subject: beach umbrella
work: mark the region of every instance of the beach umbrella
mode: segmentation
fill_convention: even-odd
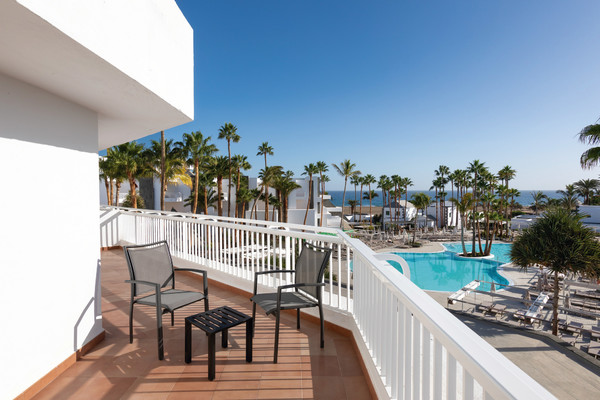
[[[524,298],[526,300],[531,301],[531,296],[529,290],[526,290],[526,292]]]
[[[495,281],[494,283],[492,280],[490,292],[495,293],[496,291]]]
[[[542,290],[543,285],[542,278],[543,280],[541,273],[538,276],[537,284],[537,288],[540,293]]]
[[[570,308],[570,297],[568,291],[564,298],[564,307],[566,308]]]

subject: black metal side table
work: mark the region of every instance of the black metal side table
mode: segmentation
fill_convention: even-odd
[[[222,347],[226,348],[228,344],[228,329],[246,322],[246,362],[252,362],[252,352],[253,322],[251,317],[233,309],[227,306],[225,306],[190,316],[185,318],[185,363],[191,363],[191,326],[193,325],[199,328],[208,334],[208,379],[212,381],[215,377],[215,334],[222,331]]]

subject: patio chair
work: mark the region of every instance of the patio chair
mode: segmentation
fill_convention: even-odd
[[[203,270],[186,268],[174,269],[167,241],[161,241],[155,243],[133,246],[123,246],[131,279],[124,282],[131,284],[131,293],[129,315],[129,327],[130,343],[133,343],[133,309],[135,304],[151,306],[156,308],[158,339],[158,359],[163,361],[164,357],[162,321],[162,315],[167,312],[171,313],[171,325],[174,325],[174,311],[180,308],[204,299],[205,312],[209,309],[208,299],[207,272]],[[175,274],[179,271],[191,271],[203,274],[203,293],[175,289]],[[153,292],[144,296],[138,297],[146,292]],[[164,290],[167,286],[171,287]]]
[[[297,329],[300,329],[300,308],[318,307],[320,318],[320,347],[324,348],[324,323],[322,303],[322,287],[326,285],[322,282],[325,269],[330,259],[331,249],[318,247],[305,243],[299,256],[296,261],[296,270],[269,270],[255,273],[253,297],[250,299],[253,303],[253,322],[255,317],[257,304],[263,309],[267,315],[274,314],[276,318],[274,353],[274,363],[277,363],[278,353],[280,314],[280,310],[297,309]],[[294,275],[294,284],[278,286],[277,292],[257,294],[258,279],[259,275],[270,274],[276,274],[288,273]],[[294,289],[294,291],[283,291],[286,289]]]

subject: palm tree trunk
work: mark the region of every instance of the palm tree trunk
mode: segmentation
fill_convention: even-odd
[[[309,190],[307,202],[306,210],[303,224],[306,225],[307,216],[308,214],[310,205],[312,201],[312,175],[309,175]]]
[[[217,180],[217,200],[218,216],[222,216],[222,199],[221,201],[222,195],[222,177],[218,177]]]
[[[265,189],[265,196],[264,200],[265,204],[265,221],[268,221],[269,207],[268,189],[268,185],[264,185]],[[265,161],[266,159],[266,154],[265,156]]]
[[[228,157],[229,161],[228,168],[228,215],[226,216],[230,217],[231,203],[231,188],[232,184],[231,179],[231,160],[230,145],[230,141],[229,139],[227,140],[228,144]]]
[[[372,195],[371,188],[370,184],[368,185],[369,191],[369,225],[371,226],[373,225],[372,206]]]
[[[208,215],[208,190],[205,186],[204,191],[204,214],[207,215]],[[197,193],[196,196],[197,198]]]
[[[237,174],[236,193],[236,202],[239,193],[240,177],[240,170],[238,167]],[[235,217],[237,218],[239,214],[237,205],[236,203],[235,212]],[[243,202],[242,203],[243,205]]]
[[[161,211],[165,211],[164,204],[165,200],[166,186],[165,161],[166,157],[165,150],[165,139],[164,130],[161,130],[161,157],[160,164],[161,172],[160,170],[161,192],[161,196],[160,203]]]
[[[322,172],[320,176],[321,190],[321,209],[320,216],[321,216],[320,221],[320,225],[322,228],[323,224],[323,221],[324,217],[323,213],[324,209],[324,183],[322,177]]]
[[[132,199],[133,208],[137,208],[137,204],[136,185],[135,180],[131,174],[129,177],[130,189],[130,191]]]
[[[361,195],[361,201],[359,205],[359,213],[360,215],[359,222],[362,222],[362,204],[363,190],[363,186],[361,183],[361,191],[360,189]]]
[[[193,208],[192,212],[197,213],[198,200],[199,180],[199,160],[195,158],[194,163],[194,171],[195,175],[194,184],[194,193]],[[205,200],[205,213],[207,213],[207,209],[206,202]]]
[[[345,197],[346,191],[347,177],[345,177],[345,181],[343,194],[342,209],[341,219],[340,224],[340,228],[344,227],[343,226],[344,211]]]
[[[109,178],[105,177],[104,176],[104,181],[106,189],[107,197],[107,205],[110,206],[112,205],[112,200],[110,191]]]
[[[113,204],[116,206],[120,205],[119,204],[119,201],[118,201],[121,184],[121,183],[117,181],[115,184],[116,188],[115,201]]]

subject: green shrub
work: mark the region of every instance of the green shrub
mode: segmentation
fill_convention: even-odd
[[[124,207],[132,208],[133,206],[133,200],[131,196],[131,193],[128,193],[122,205]],[[138,194],[136,194],[137,202],[137,208],[141,208],[141,209],[145,208],[145,204],[143,198]]]

